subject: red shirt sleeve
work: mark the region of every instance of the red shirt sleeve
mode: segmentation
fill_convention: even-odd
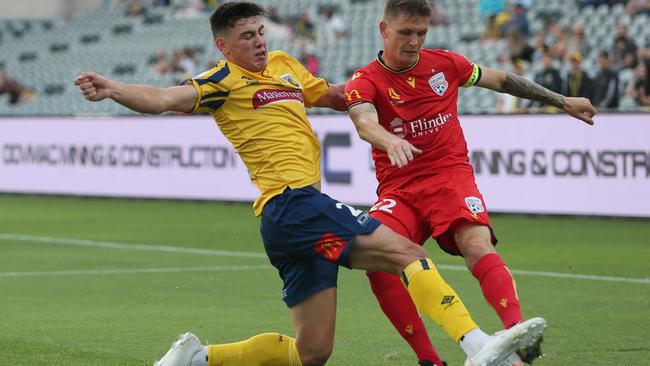
[[[368,78],[367,72],[362,70],[358,70],[353,75],[351,79],[347,82],[345,90],[345,101],[348,107],[349,108],[357,104],[365,102],[373,103],[376,95],[376,89],[373,83]]]
[[[476,65],[470,60],[464,56],[458,53],[451,51],[447,51],[449,56],[455,64],[459,74],[460,86],[463,86],[467,87],[472,86],[476,83],[478,75],[478,65]]]

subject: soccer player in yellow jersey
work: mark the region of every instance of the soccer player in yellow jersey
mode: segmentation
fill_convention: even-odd
[[[337,272],[339,266],[372,271],[381,271],[400,275],[418,308],[437,323],[457,342],[469,333],[479,331],[478,327],[453,289],[445,283],[422,247],[397,234],[364,212],[341,203],[320,192],[320,145],[306,117],[305,107],[318,106],[344,110],[343,85],[328,85],[326,81],[313,76],[293,58],[281,51],[267,52],[264,34],[264,9],[253,3],[233,2],[218,6],[210,20],[215,43],[226,59],[180,86],[161,88],[121,83],[90,72],[81,73],[74,81],[88,101],[98,101],[109,98],[135,111],[156,114],[168,111],[209,113],[240,155],[261,193],[254,205],[255,214],[261,217],[260,227],[266,252],[284,282],[283,299],[291,310],[297,338],[275,333],[262,333],[242,342],[203,346],[194,334],[184,333],[155,365],[162,366],[205,366],[234,365],[257,366],[292,365],[316,366],[325,364],[332,351],[335,325]],[[516,350],[541,337],[544,320],[536,319],[492,336],[471,359],[471,365],[497,365]]]

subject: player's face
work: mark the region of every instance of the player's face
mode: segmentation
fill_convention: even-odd
[[[236,64],[250,71],[257,72],[263,71],[267,64],[267,54],[266,41],[264,37],[265,29],[261,18],[256,16],[242,19],[235,24],[225,36],[216,38],[217,46],[224,55],[227,60]]]
[[[424,17],[401,14],[399,16],[383,20],[380,24],[380,31],[384,41],[384,61],[390,60],[393,68],[402,68],[410,66],[416,62],[421,48],[425,41],[426,35],[428,28],[428,19]]]

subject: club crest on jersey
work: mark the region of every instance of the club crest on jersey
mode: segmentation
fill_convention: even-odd
[[[291,74],[286,73],[286,74],[281,75],[280,78],[281,79],[286,82],[297,88],[300,88],[300,84],[296,81],[293,78]]]
[[[474,214],[480,213],[485,211],[482,201],[478,197],[470,196],[465,198],[465,202],[469,210]]]
[[[443,72],[439,72],[435,74],[429,79],[429,84],[432,89],[437,95],[442,96],[444,95],[448,88],[448,83],[445,78],[445,76]]]

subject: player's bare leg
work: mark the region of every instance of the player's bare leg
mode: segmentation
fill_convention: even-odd
[[[493,244],[490,230],[487,226],[468,223],[460,228],[455,234],[455,241],[466,262],[467,267],[478,280],[485,298],[495,310],[505,327],[509,328],[523,321],[522,313],[514,279],[511,273],[502,259],[497,253]],[[541,355],[541,341],[519,352],[523,360],[529,363]]]
[[[296,334],[296,343],[300,357],[303,366],[319,366],[324,365],[332,353],[333,347],[335,329],[336,307],[336,288],[332,287],[321,291],[304,300],[291,308],[291,311],[294,322]]]

